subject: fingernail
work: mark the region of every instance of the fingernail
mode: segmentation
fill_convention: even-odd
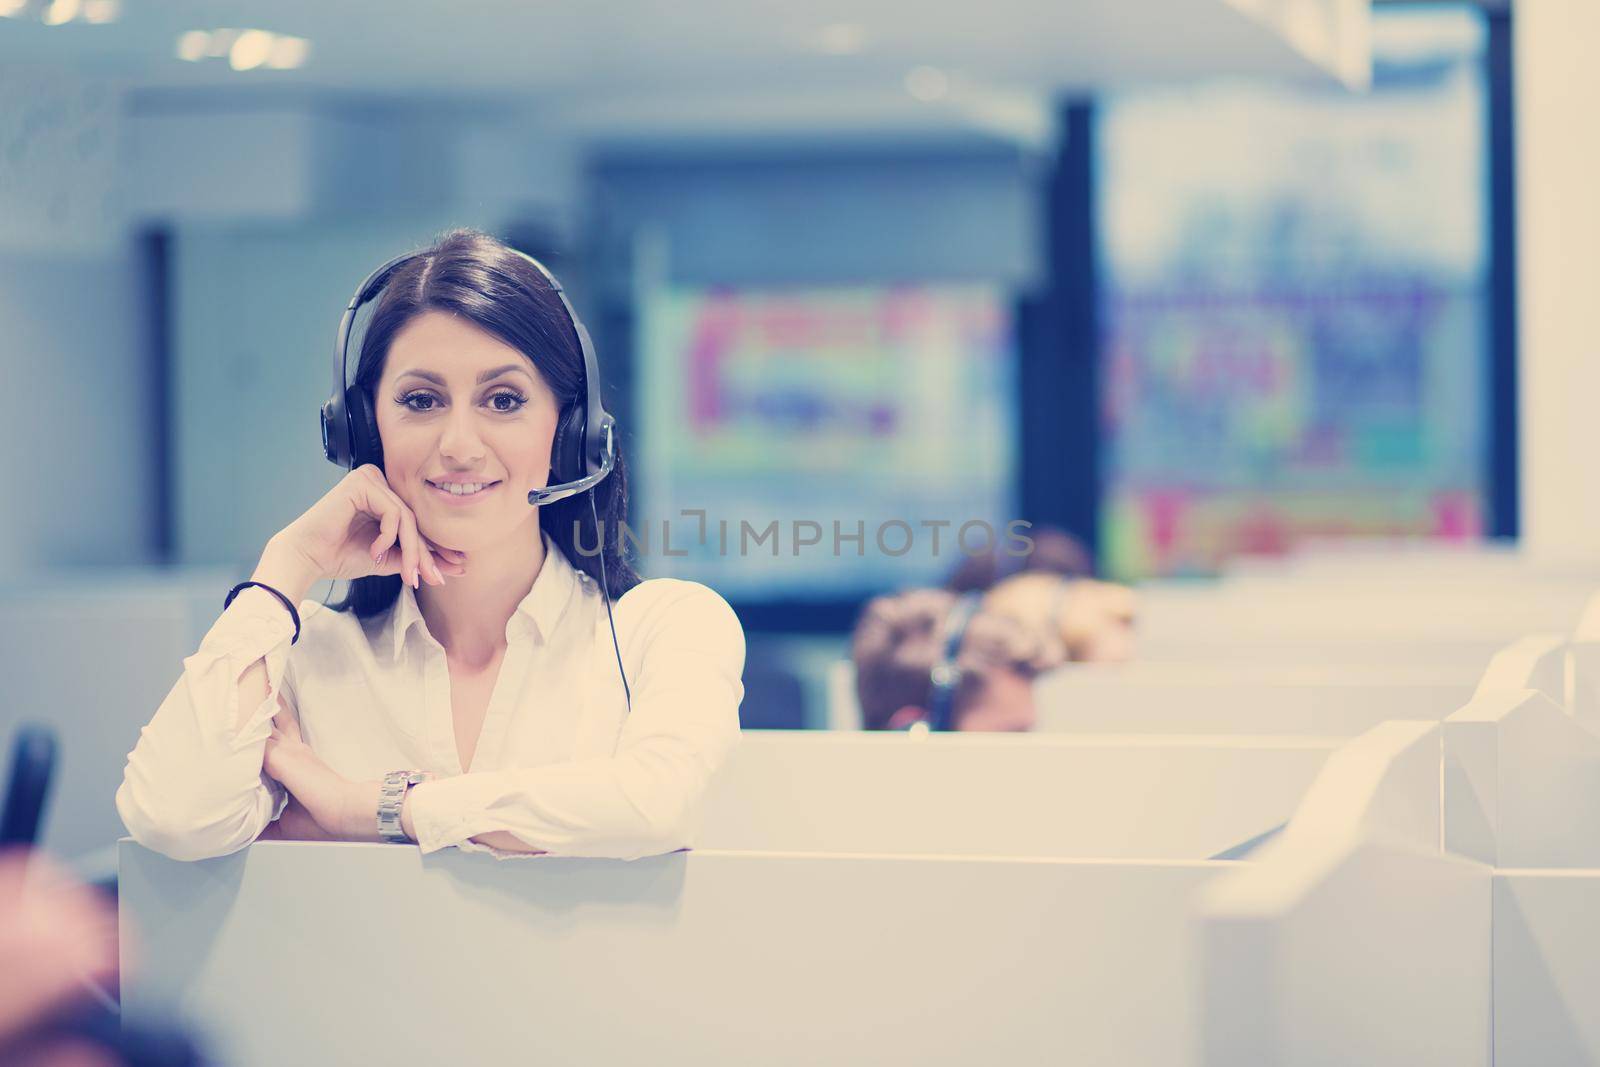
[[[387,550],[383,550],[373,557],[375,566],[382,566],[384,560],[387,554]]]

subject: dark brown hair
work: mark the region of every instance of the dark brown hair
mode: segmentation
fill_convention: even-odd
[[[1040,526],[1029,529],[1029,536],[1033,543],[1025,555],[1013,556],[994,547],[984,554],[966,557],[953,570],[947,582],[947,588],[955,592],[986,591],[1005,578],[1018,573],[1033,571],[1042,571],[1070,577],[1087,577],[1095,573],[1091,554],[1082,542],[1058,527]]]

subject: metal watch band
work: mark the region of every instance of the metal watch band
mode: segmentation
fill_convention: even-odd
[[[413,839],[406,835],[402,826],[401,815],[404,798],[409,788],[426,780],[428,776],[426,772],[419,770],[390,771],[383,780],[377,812],[378,832],[381,840],[392,843],[413,843]]]

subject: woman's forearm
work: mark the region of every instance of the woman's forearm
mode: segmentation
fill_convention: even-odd
[[[532,854],[544,854],[546,850],[533,847],[507,831],[491,831],[473,836],[469,840],[477,844],[498,849],[502,851]]]
[[[310,566],[297,558],[293,552],[270,541],[251,577],[276,589],[297,606],[317,579]],[[241,675],[238,684],[237,716],[233,725],[235,730],[242,729],[251,716],[267,699],[269,692],[269,678],[264,656],[250,664]],[[251,587],[241,591],[239,595],[271,595]]]

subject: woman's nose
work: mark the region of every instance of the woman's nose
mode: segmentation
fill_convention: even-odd
[[[439,444],[440,455],[458,463],[468,463],[482,458],[484,450],[473,412],[465,408],[458,408],[447,416]]]

